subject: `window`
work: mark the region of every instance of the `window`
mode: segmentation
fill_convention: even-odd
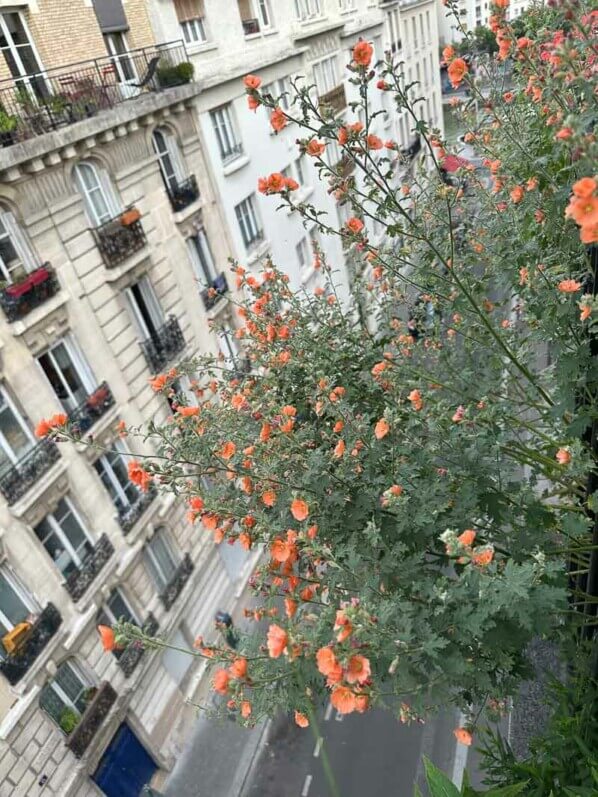
[[[322,15],[321,0],[295,0],[295,9],[297,18],[301,21],[304,21],[318,17]]]
[[[3,636],[9,632],[17,625],[25,621],[32,620],[38,609],[28,592],[23,588],[9,569],[3,565],[0,569],[0,635]],[[0,658],[4,653],[4,648],[0,645]]]
[[[160,592],[164,591],[172,580],[177,570],[179,562],[179,558],[165,532],[163,529],[158,529],[148,543],[145,549],[145,561],[151,576],[157,588]]]
[[[265,94],[271,94],[274,99],[278,99],[278,103],[281,108],[287,112],[290,108],[290,101],[289,92],[291,91],[290,80],[289,76],[284,77],[276,80],[264,87],[263,92]],[[265,108],[268,120],[272,110]]]
[[[218,341],[220,351],[224,358],[224,361],[227,367],[232,369],[236,369],[238,365],[238,360],[240,352],[237,340],[232,330],[226,327],[221,327],[218,331]]]
[[[49,93],[44,79],[38,74],[43,72],[43,67],[29,32],[25,18],[21,12],[14,11],[0,13],[0,48],[11,75],[16,78],[34,75],[38,77],[29,77],[25,80],[16,81],[19,88],[22,88],[34,97],[43,100]]]
[[[177,16],[185,42],[190,45],[203,43],[207,41],[204,4],[203,0],[174,0],[175,9]]]
[[[77,189],[83,198],[87,213],[92,225],[96,227],[105,223],[120,213],[122,207],[117,197],[108,174],[104,168],[90,162],[81,162],[75,166],[74,172]]]
[[[152,138],[154,148],[158,156],[160,168],[163,180],[166,186],[170,191],[174,191],[181,182],[183,182],[185,173],[179,148],[175,137],[168,131],[163,128],[159,128],[154,131]]]
[[[339,9],[342,11],[348,11],[356,9],[355,0],[339,0]]]
[[[321,96],[336,88],[339,83],[339,77],[337,56],[333,55],[313,65],[314,79],[318,94]]]
[[[187,239],[187,244],[194,272],[196,277],[203,288],[211,286],[218,275],[213,259],[207,237],[205,232],[202,228],[197,234]]]
[[[262,239],[263,235],[258,223],[254,206],[254,195],[252,194],[236,206],[235,210],[244,245],[248,248]]]
[[[94,547],[92,539],[82,522],[72,502],[67,496],[59,501],[55,510],[47,515],[34,529],[36,535],[57,567],[65,578],[82,565],[86,558],[93,553]]]
[[[112,62],[115,76],[118,83],[126,83],[139,80],[134,63],[129,54],[129,48],[125,34],[122,30],[116,32],[104,33],[104,39],[108,53],[112,56]]]
[[[124,513],[139,500],[139,490],[129,479],[127,461],[129,454],[123,442],[119,440],[114,443],[114,450],[105,453],[94,463],[94,467],[118,511]]]
[[[4,391],[0,389],[0,474],[8,469],[22,458],[35,444],[32,434]]]
[[[296,179],[300,186],[306,186],[306,179],[308,172],[308,167],[305,154],[301,154],[294,162],[294,168]]]
[[[222,161],[227,162],[242,154],[243,150],[242,144],[238,140],[232,118],[232,110],[230,105],[225,105],[210,112],[212,123],[217,140]]]
[[[140,624],[136,616],[123,593],[119,588],[113,588],[106,602],[102,607],[97,617],[97,624],[104,625],[111,627],[120,622],[126,622],[139,626]],[[115,648],[112,652],[117,659],[123,654],[125,648],[119,649]]]
[[[184,375],[171,382],[171,390],[165,395],[170,408],[174,412],[176,408],[181,405],[181,399],[185,406],[195,406],[197,403],[197,395],[192,388],[191,381],[188,376]]]
[[[73,337],[68,335],[37,359],[45,375],[66,412],[70,414],[89,395],[93,392],[96,385],[90,369]]]
[[[69,733],[75,728],[92,697],[95,689],[90,680],[72,659],[61,664],[56,674],[43,688],[39,697],[40,706],[65,733]]]
[[[261,29],[266,29],[272,26],[272,18],[269,0],[237,0],[240,17],[245,35],[249,35],[259,33]]]
[[[0,278],[9,282],[18,281],[28,273],[36,269],[39,265],[39,261],[12,213],[0,207]]]
[[[412,37],[413,39],[414,49],[417,50],[419,46],[418,42],[418,38],[416,20],[414,15],[411,19]]]
[[[138,334],[144,340],[156,337],[164,324],[164,315],[152,285],[147,277],[143,277],[135,284],[126,289],[126,294]]]
[[[301,272],[305,272],[310,265],[310,256],[309,245],[307,240],[304,236],[296,246],[296,252]]]

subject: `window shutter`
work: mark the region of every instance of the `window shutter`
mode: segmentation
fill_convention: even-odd
[[[21,229],[14,216],[10,211],[2,211],[0,214],[3,224],[22,263],[26,271],[29,273],[35,270],[40,264],[39,258],[37,257],[26,236]]]
[[[175,9],[179,23],[181,23],[192,19],[203,18],[204,16],[203,0],[174,0]]]
[[[121,0],[92,0],[94,9],[98,22],[100,28],[103,34],[129,30],[129,26]]]

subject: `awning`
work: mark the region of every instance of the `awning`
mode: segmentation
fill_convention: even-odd
[[[92,0],[94,9],[98,22],[100,28],[103,34],[128,30],[129,27],[124,9],[122,4],[122,0]]]

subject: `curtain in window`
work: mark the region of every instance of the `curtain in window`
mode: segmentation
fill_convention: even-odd
[[[193,19],[202,18],[206,15],[204,13],[203,0],[174,0],[175,9],[179,23]]]

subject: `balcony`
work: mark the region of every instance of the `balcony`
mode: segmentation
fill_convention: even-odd
[[[119,522],[122,530],[125,535],[130,531],[155,498],[157,494],[156,488],[152,486],[145,492],[139,492],[137,500],[133,504],[118,510],[119,518]]]
[[[31,273],[24,279],[19,282],[13,283],[4,288],[0,292],[0,303],[9,322],[14,322],[20,320],[58,292],[60,287],[55,273],[48,262]]]
[[[195,175],[191,175],[189,178],[179,183],[173,188],[168,187],[168,193],[172,208],[174,212],[179,212],[185,209],[199,198],[199,190]]]
[[[69,414],[69,419],[73,432],[80,435],[85,434],[115,403],[114,398],[107,383],[103,381],[78,407]]]
[[[226,276],[224,272],[221,272],[212,282],[209,287],[202,290],[201,295],[205,309],[209,310],[213,308],[229,290]]]
[[[335,115],[341,113],[347,106],[346,94],[344,84],[340,84],[326,93],[319,96],[319,102],[320,106],[327,106]]]
[[[166,364],[175,356],[185,348],[185,341],[178,321],[175,316],[170,316],[166,323],[150,338],[144,341],[140,344],[149,366],[153,373],[159,373]]]
[[[0,663],[0,671],[12,686],[18,683],[29,670],[37,658],[57,631],[62,621],[60,613],[52,603],[48,603],[20,643],[15,651],[7,655]]]
[[[134,253],[144,248],[146,244],[146,237],[140,219],[140,212],[135,208],[127,208],[123,213],[92,230],[97,244],[107,268],[114,268],[119,265]]]
[[[84,594],[95,578],[109,560],[114,551],[113,546],[106,534],[103,534],[96,544],[93,552],[86,558],[81,566],[75,569],[67,576],[65,586],[71,597],[74,602],[78,601]]]
[[[194,565],[188,553],[186,553],[170,582],[165,589],[159,596],[166,610],[169,610],[181,592],[194,569]]]
[[[118,664],[126,679],[132,674],[142,657],[145,649],[140,641],[134,640],[122,651],[116,651],[118,658]],[[153,615],[149,613],[146,621],[143,626],[144,633],[149,636],[154,636],[160,626]]]
[[[260,26],[258,18],[251,18],[242,20],[241,19],[244,35],[247,36],[255,34],[260,33]]]
[[[17,462],[11,465],[0,474],[0,491],[6,499],[9,505],[13,505],[17,501],[45,474],[60,457],[58,447],[50,440],[42,439]]]
[[[68,736],[66,743],[67,748],[78,758],[82,757],[92,742],[96,734],[109,713],[117,698],[117,694],[109,682],[102,682],[93,695],[75,727]]]
[[[160,90],[190,82],[192,75],[183,41],[176,41],[128,51],[118,55],[88,60],[14,78],[0,81],[0,146],[7,147],[95,116],[124,102],[133,100],[144,92]]]
[[[420,135],[416,137],[412,142],[408,148],[401,150],[401,154],[406,158],[410,160],[413,160],[421,150],[422,147]]]

